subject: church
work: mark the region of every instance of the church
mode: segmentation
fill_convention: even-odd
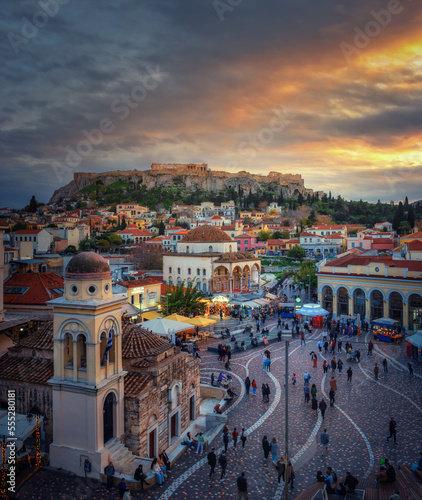
[[[250,251],[237,251],[237,243],[228,234],[218,227],[210,225],[202,225],[193,229],[178,242],[176,253],[168,253],[163,256],[163,282],[169,285],[180,284],[184,282],[198,287],[201,291],[222,294],[248,293],[254,287],[259,287],[261,264],[259,259]]]
[[[170,340],[158,336],[134,324],[121,325],[122,305],[126,300],[125,295],[112,294],[112,283],[109,265],[104,258],[93,252],[82,252],[71,259],[65,271],[64,296],[49,301],[54,311],[53,320],[9,350],[0,359],[0,405],[5,408],[8,390],[16,389],[16,411],[21,414],[36,413],[44,416],[44,435],[51,466],[68,470],[80,476],[85,476],[84,467],[89,468],[88,476],[98,479],[110,459],[114,461],[117,472],[129,476],[134,472],[136,457],[151,458],[170,446],[193,422],[199,415],[200,387],[199,361],[173,345]]]

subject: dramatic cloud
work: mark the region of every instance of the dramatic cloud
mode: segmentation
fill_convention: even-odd
[[[3,62],[0,74],[0,157],[2,178],[0,204],[19,207],[27,203],[32,193],[45,202],[56,188],[71,180],[74,171],[98,171],[148,168],[152,162],[205,162],[215,169],[258,171],[264,173],[274,170],[303,174],[306,185],[355,199],[382,200],[417,199],[421,198],[422,132],[422,42],[420,36],[422,9],[420,2],[405,0],[382,0],[336,3],[329,0],[292,2],[244,0],[240,2],[146,0],[87,2],[82,0],[2,2],[0,24],[3,35],[0,53]]]

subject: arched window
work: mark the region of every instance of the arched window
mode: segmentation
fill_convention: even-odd
[[[64,367],[73,367],[73,338],[71,334],[67,333],[64,338]]]
[[[179,275],[181,271],[180,268],[177,268],[177,272]]]
[[[172,267],[169,267],[169,274],[173,273],[172,272]]]
[[[197,268],[197,276],[200,276],[200,270],[201,269]]]
[[[191,275],[191,268],[188,268],[188,274]]]
[[[84,335],[79,334],[77,338],[77,368],[80,369],[86,369],[87,367],[86,341],[86,339]]]
[[[213,252],[213,247],[211,246],[209,246],[209,252]]]
[[[189,253],[189,246],[186,247],[186,252]]]

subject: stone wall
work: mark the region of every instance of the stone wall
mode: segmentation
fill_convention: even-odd
[[[153,376],[154,380],[153,385],[142,391],[137,397],[125,399],[125,444],[133,453],[139,456],[148,456],[148,432],[151,427],[158,423],[158,452],[169,447],[169,416],[174,409],[180,407],[180,433],[183,434],[190,425],[189,416],[189,399],[194,393],[196,397],[196,416],[199,416],[200,390],[200,383],[199,362],[191,356],[183,353],[169,359],[168,363],[157,368],[148,370]],[[182,387],[178,405],[173,406],[169,401],[169,390],[174,381],[182,381]]]

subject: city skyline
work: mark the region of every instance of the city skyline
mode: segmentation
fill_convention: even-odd
[[[33,2],[2,5],[3,44],[0,48],[4,63],[1,73],[1,206],[24,207],[34,193],[39,201],[47,202],[54,190],[72,180],[74,171],[93,172],[150,168],[151,163],[206,163],[213,169],[267,174],[270,170],[303,175],[305,186],[353,199],[393,201],[421,199],[421,96],[422,78],[420,24],[422,9],[416,2],[395,0],[347,5],[329,2],[288,4],[270,1],[263,7],[249,1],[183,2],[182,6],[166,1],[136,3],[130,0],[115,5],[108,1],[99,6],[76,2]]]

